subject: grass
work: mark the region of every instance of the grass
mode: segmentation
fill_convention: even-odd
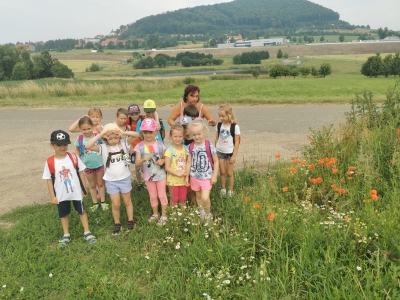
[[[222,199],[215,187],[211,194],[214,223],[206,225],[200,221],[194,206],[185,211],[170,211],[168,225],[160,228],[146,221],[151,212],[147,191],[132,192],[138,228],[115,237],[110,236],[113,223],[110,211],[89,213],[90,229],[99,237],[96,244],[88,245],[83,238],[77,215],[71,214],[71,233],[73,240],[67,248],[57,249],[57,241],[62,233],[55,207],[49,204],[23,207],[0,217],[0,245],[1,299],[99,299],[382,299],[398,299],[400,295],[400,239],[398,235],[400,208],[399,200],[400,156],[399,150],[400,98],[398,91],[392,89],[387,91],[387,97],[379,109],[369,92],[357,97],[343,127],[338,129],[331,127],[311,131],[309,145],[304,147],[302,156],[283,162],[277,153],[276,160],[261,170],[254,166],[235,173],[235,196],[230,199]],[[122,207],[122,221],[127,218]]]

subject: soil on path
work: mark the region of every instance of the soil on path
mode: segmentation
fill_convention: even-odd
[[[0,110],[0,148],[1,162],[0,185],[0,215],[8,212],[17,207],[36,203],[43,204],[49,201],[46,181],[41,179],[45,162],[48,157],[54,154],[49,145],[49,141],[51,132],[58,129],[66,130],[73,121],[87,113],[87,109],[42,109],[6,108]],[[242,139],[235,168],[239,169],[246,165],[261,164],[273,161],[276,153],[280,153],[284,159],[300,154],[302,146],[308,143],[307,137],[310,133],[310,128],[315,129],[332,124],[336,126],[345,119],[344,113],[350,109],[349,105],[270,105],[266,106],[235,106],[237,121],[240,126]],[[103,125],[114,120],[116,109],[103,109]],[[166,121],[171,111],[171,107],[157,108],[161,117]],[[210,141],[215,142],[215,128],[210,127]],[[217,107],[210,108],[214,116],[217,116]],[[78,134],[71,134],[71,141],[74,142]],[[167,137],[169,134],[169,126],[167,126]],[[168,137],[165,144],[170,145]],[[73,151],[72,145],[69,151]]]

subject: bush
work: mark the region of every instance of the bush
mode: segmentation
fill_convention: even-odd
[[[53,76],[53,77],[64,78],[73,78],[74,76],[74,74],[71,69],[70,69],[65,65],[57,61],[54,64],[51,68],[51,72]]]
[[[87,67],[86,72],[96,72],[101,70],[101,68],[99,64],[97,63],[92,63],[92,64],[88,69]]]
[[[183,79],[183,83],[187,85],[195,83],[195,79],[191,77],[186,77]]]

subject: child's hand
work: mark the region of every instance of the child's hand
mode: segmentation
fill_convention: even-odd
[[[214,120],[208,120],[208,125],[211,126],[215,126],[216,125],[216,121]]]
[[[56,197],[53,197],[49,200],[51,200],[51,203],[56,205],[60,203],[59,202],[57,198]]]
[[[217,182],[217,178],[213,176],[211,179],[211,184],[213,185]]]
[[[81,191],[83,199],[84,198],[88,195],[87,192],[85,193],[82,191]]]
[[[230,164],[235,164],[236,160],[236,157],[234,156],[232,156],[229,161]]]
[[[152,159],[152,156],[145,156],[142,158],[144,161],[148,161]]]
[[[190,176],[186,176],[186,186],[190,186],[189,177]]]
[[[156,163],[156,165],[161,166],[164,164],[164,159],[158,159]]]

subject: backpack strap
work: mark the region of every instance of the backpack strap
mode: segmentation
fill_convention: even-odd
[[[55,164],[54,160],[54,156],[55,155],[51,156],[47,159],[47,164],[50,172],[53,185],[54,194],[56,194],[54,186],[55,182],[55,168],[54,164]]]
[[[235,147],[235,129],[236,123],[231,123],[230,129],[230,133],[233,139],[233,144]]]
[[[217,127],[217,138],[219,138],[221,128],[222,124],[222,122],[218,122]]]
[[[211,153],[210,142],[207,140],[205,140],[205,143],[206,153],[212,168],[214,171],[214,162],[213,157]],[[194,144],[194,142],[192,142],[189,146],[189,152],[191,156],[193,156]]]
[[[82,135],[84,134],[82,134],[78,136],[79,157],[82,159],[84,155],[85,151],[85,147],[83,143],[84,136]]]
[[[106,168],[109,168],[111,160],[111,157],[114,155],[119,154],[124,155],[125,153],[122,146],[121,142],[120,141],[118,145],[119,151],[117,152],[111,152],[111,148],[107,143],[107,149],[108,155],[106,163]]]

